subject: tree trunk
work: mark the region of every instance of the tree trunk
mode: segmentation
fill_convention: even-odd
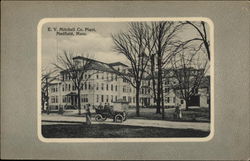
[[[139,109],[140,111],[139,106],[139,97],[140,87],[138,84],[136,87],[136,116],[139,117],[140,116],[140,112]]]
[[[161,110],[161,98],[162,100],[161,96],[161,92],[162,88],[161,90],[162,85],[161,87],[162,81],[162,70],[161,65],[162,61],[161,58],[160,48],[159,46],[158,56],[158,60],[157,58],[158,64],[158,72],[157,79],[158,77],[157,81],[158,79],[157,90],[157,109],[156,113],[160,113],[159,114],[161,113],[160,108]]]
[[[161,93],[162,97],[161,95],[162,101],[161,99],[162,103],[162,120],[164,120],[165,116],[164,103],[164,98],[163,87],[163,83],[161,83],[161,87],[162,85],[161,89]],[[161,80],[161,82],[162,82],[162,81]]]
[[[155,104],[157,99],[156,97],[156,93],[155,84],[156,84],[155,81],[154,73],[155,65],[155,56],[154,53],[151,57],[151,71],[152,79],[153,93],[153,99]]]
[[[186,104],[186,108],[185,106],[187,112],[189,109],[189,100],[187,99],[185,100]]]
[[[81,115],[81,108],[80,95],[80,85],[78,89],[77,87],[78,94],[77,92],[77,99],[78,103],[77,101],[78,105],[78,111],[79,109],[78,114]]]
[[[156,102],[157,100],[157,105],[156,114],[161,114],[161,109],[160,111],[161,107],[161,84],[160,86],[161,83],[160,78],[159,74],[160,76],[160,72],[158,69],[158,77],[157,82],[158,80],[157,89],[157,97]]]

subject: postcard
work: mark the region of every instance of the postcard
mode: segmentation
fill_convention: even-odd
[[[214,30],[213,23],[210,19],[203,17],[161,18],[154,17],[150,18],[45,18],[40,21],[37,28],[38,58],[37,84],[38,90],[37,104],[38,111],[37,116],[38,136],[41,141],[48,142],[182,142],[201,142],[208,141],[213,137],[214,131],[214,51],[213,47],[214,39]]]

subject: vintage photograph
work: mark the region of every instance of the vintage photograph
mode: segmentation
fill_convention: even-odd
[[[207,141],[213,132],[213,62],[213,47],[213,26],[211,20],[204,18],[181,18],[177,19],[159,18],[122,18],[111,19],[44,19],[38,26],[38,78],[39,89],[38,94],[38,135],[48,142],[57,139],[79,139],[79,141],[89,139],[117,139],[121,138],[132,139],[161,139],[165,141],[172,139],[184,141],[192,140]]]
[[[1,159],[52,160],[249,160],[250,152],[249,132],[250,122],[250,73],[249,22],[250,17],[249,2],[245,1],[134,1],[12,1],[2,0],[1,5],[1,129]]]

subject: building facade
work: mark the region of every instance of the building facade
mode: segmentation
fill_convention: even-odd
[[[136,102],[136,90],[127,80],[120,76],[116,74],[115,70],[126,74],[130,68],[128,66],[122,63],[118,62],[108,64],[106,63],[94,60],[91,70],[89,70],[83,75],[85,82],[81,86],[80,94],[81,108],[83,108],[88,104],[96,106],[107,103],[112,104],[119,99],[122,99],[128,101],[130,106],[135,106]],[[49,87],[49,104],[51,108],[56,110],[60,107],[67,108],[77,108],[77,90],[73,82],[70,78],[69,74],[62,71],[59,76],[58,79],[52,82]],[[182,104],[182,106],[185,106],[185,101],[176,95],[171,85],[174,81],[173,77],[167,76],[163,78],[164,102],[165,106],[174,106],[178,103]],[[154,102],[152,88],[152,82],[150,78],[146,75],[142,81],[140,92],[140,106],[149,106],[154,105]],[[199,101],[195,105],[204,107],[208,107],[207,94],[208,91],[204,90],[206,88],[202,88],[197,92],[197,96],[199,96]],[[73,57],[75,63],[81,63],[85,57]]]

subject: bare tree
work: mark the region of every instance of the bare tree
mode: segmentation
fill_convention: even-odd
[[[77,90],[77,101],[78,105],[79,115],[81,114],[81,98],[80,94],[82,87],[90,78],[94,73],[93,73],[87,77],[84,77],[84,73],[85,74],[89,71],[90,71],[92,63],[93,63],[93,59],[87,58],[90,56],[86,55],[81,55],[83,59],[80,60],[82,61],[74,61],[73,58],[74,57],[73,53],[67,52],[65,50],[63,55],[59,55],[57,56],[57,60],[58,62],[53,64],[58,71],[62,74],[68,74],[70,79],[73,83],[75,87]]]
[[[147,44],[146,37],[149,33],[148,34],[149,30],[146,23],[138,22],[133,22],[129,24],[129,27],[128,32],[122,32],[116,35],[112,35],[113,40],[114,44],[114,50],[117,52],[122,54],[129,60],[131,67],[132,70],[130,70],[126,73],[123,73],[117,72],[122,78],[127,80],[136,90],[136,115],[139,116],[139,99],[141,83],[144,76],[145,70],[147,66],[149,60],[149,56],[152,51],[152,48],[151,50],[147,48]]]
[[[157,71],[157,83],[156,102],[157,104],[156,113],[161,113],[160,109],[162,108],[162,117],[164,120],[164,108],[163,87],[163,77],[162,79],[163,72],[163,68],[169,64],[170,60],[173,55],[172,49],[173,50],[177,40],[176,36],[182,25],[180,23],[176,22],[165,21],[163,22],[154,22],[151,24],[152,28],[153,36],[152,41],[154,45],[154,52],[152,52],[156,55],[157,67],[156,65]],[[154,73],[153,68],[155,67],[151,67],[151,71],[154,79]],[[155,64],[152,59],[152,66]]]
[[[45,104],[46,106],[46,110],[48,114],[49,112],[49,90],[48,90],[51,83],[53,81],[56,79],[55,72],[56,71],[50,70],[50,71],[44,67],[42,67],[41,85],[41,98],[42,112],[45,112]]]
[[[209,39],[207,26],[205,22],[203,21],[199,22],[195,22],[187,21],[181,24],[186,25],[191,25],[197,32],[199,36],[188,40],[184,43],[186,44],[194,41],[201,41],[201,44],[204,44],[204,48],[205,47],[208,59],[210,60],[210,43]]]
[[[188,46],[185,47],[186,44],[182,46],[183,49],[171,59],[172,68],[174,73],[174,77],[177,81],[177,84],[174,84],[172,88],[173,88],[177,96],[179,96],[186,101],[186,110],[188,110],[189,105],[191,97],[197,94],[199,88],[201,83],[204,79],[205,75],[207,72],[209,68],[209,61],[206,57],[204,53],[204,50],[202,50],[201,46],[195,47],[191,46],[187,47]]]

